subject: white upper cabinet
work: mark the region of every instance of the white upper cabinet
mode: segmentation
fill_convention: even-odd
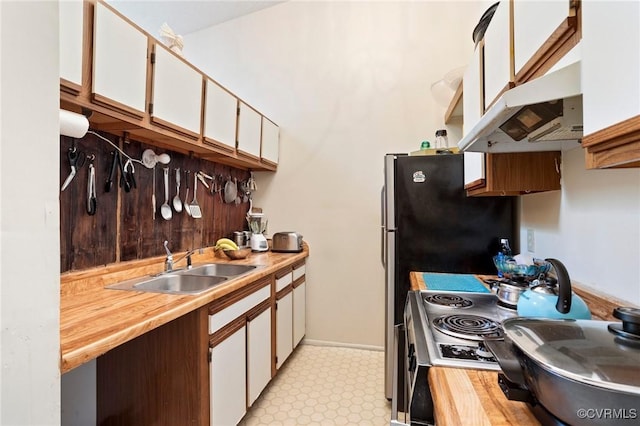
[[[470,61],[464,74],[463,79],[464,96],[463,97],[463,133],[466,134],[478,123],[484,112],[482,80],[482,42],[476,46]]]
[[[279,127],[275,124],[265,117],[262,117],[262,140],[261,155],[262,159],[269,161],[276,164],[278,163],[279,155]]]
[[[60,53],[59,57],[60,63],[60,78],[76,86],[75,88],[78,92],[82,83],[82,60],[83,38],[83,0],[74,0],[72,1],[64,1],[59,3],[59,39]]]
[[[584,132],[585,136],[638,115],[640,110],[640,28],[638,24],[640,19],[640,3],[636,1],[627,2],[623,1],[608,2],[596,1],[582,1],[583,38],[582,43],[582,75]]]
[[[153,78],[152,121],[168,126],[177,130],[184,130],[196,137],[200,134],[202,99],[203,75],[184,61],[158,43],[155,50],[155,60]]]
[[[240,102],[238,122],[238,150],[255,157],[260,158],[261,134],[261,130],[262,124],[261,115],[255,110],[243,102]]]
[[[210,141],[221,145],[230,150],[235,150],[238,101],[236,97],[208,78],[206,84],[206,92],[204,124],[204,137]]]
[[[566,19],[569,14],[570,7],[570,0],[550,0],[542,1],[520,0],[514,0],[513,4],[514,50],[514,58],[515,74],[517,75],[556,30]]]
[[[107,7],[101,3],[96,3],[95,8],[94,26],[93,73],[92,91],[94,102],[107,104],[132,114],[142,116],[146,110],[145,105],[147,70],[147,53],[148,37],[134,26]]]
[[[488,107],[509,84],[512,80],[512,60],[510,44],[511,37],[510,10],[510,2],[506,1],[501,1],[496,9],[484,36],[484,91],[485,107]]]

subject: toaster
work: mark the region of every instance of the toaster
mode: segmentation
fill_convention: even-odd
[[[278,232],[273,234],[272,241],[272,246],[271,250],[274,252],[301,252],[303,248],[303,236],[296,232]]]

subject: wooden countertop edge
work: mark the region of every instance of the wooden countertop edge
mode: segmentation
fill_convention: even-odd
[[[431,367],[428,372],[430,386],[434,402],[435,418],[438,426],[459,425],[493,426],[524,425],[540,425],[526,403],[507,400],[497,384],[497,373],[493,371],[460,369],[461,368]]]
[[[110,265],[89,270],[67,273],[61,276],[60,349],[60,369],[62,374],[93,359],[120,345],[218,299],[282,268],[295,264],[309,255],[309,247],[305,242],[302,253],[253,253],[246,259],[232,262],[222,258],[203,255],[194,258],[194,266],[200,263],[222,262],[263,265],[260,269],[199,295],[181,295],[104,289],[104,286],[124,280],[162,271],[164,257],[151,258],[140,261]]]

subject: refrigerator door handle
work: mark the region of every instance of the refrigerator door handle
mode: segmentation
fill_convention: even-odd
[[[385,209],[385,190],[384,185],[381,190],[381,262],[384,268],[385,264],[386,265],[385,261],[386,255],[386,229],[385,224],[386,226]]]

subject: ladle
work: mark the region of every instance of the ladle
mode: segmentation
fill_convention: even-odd
[[[170,220],[172,217],[172,211],[169,205],[169,186],[168,179],[169,167],[163,168],[164,176],[164,182],[165,202],[161,206],[160,210],[162,217],[166,220]]]
[[[180,168],[177,168],[176,171],[175,175],[176,185],[176,194],[173,199],[173,206],[174,210],[178,213],[182,212],[182,203],[179,195],[180,193],[180,183],[181,177]]]

